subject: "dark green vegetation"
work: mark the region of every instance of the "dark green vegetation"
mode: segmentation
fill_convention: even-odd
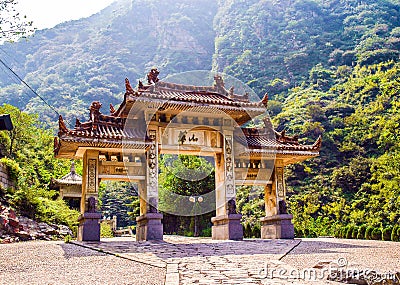
[[[106,181],[100,184],[99,195],[99,199],[100,203],[99,208],[102,213],[104,218],[111,219],[115,216],[117,217],[117,227],[124,227],[129,226],[134,224],[135,218],[139,216],[139,200],[137,191],[137,187],[135,184],[124,182],[118,182]]]
[[[123,81],[126,76],[133,82],[143,77],[152,66],[158,66],[162,77],[175,72],[200,69],[223,71],[244,81],[261,96],[267,91],[270,97],[269,108],[274,124],[279,131],[286,128],[288,134],[299,134],[303,143],[312,143],[320,134],[324,138],[320,157],[289,167],[286,172],[290,199],[290,210],[295,216],[296,235],[301,236],[337,235],[354,238],[389,237],[394,240],[400,236],[396,226],[400,221],[400,186],[399,95],[400,4],[399,0],[359,1],[322,0],[240,1],[177,1],[168,0],[158,3],[145,0],[139,2],[119,1],[93,17],[60,25],[53,29],[39,31],[29,40],[1,46],[0,54],[35,90],[72,122],[76,116],[81,117],[94,99],[104,104],[121,102],[124,89]],[[56,116],[36,97],[11,79],[6,70],[0,74],[0,102],[10,103],[39,116],[52,126],[56,121]],[[245,231],[252,235],[251,229],[259,226],[256,219],[263,214],[259,190],[241,189],[238,194],[238,206],[245,216]]]
[[[310,79],[300,87],[291,90],[281,113],[275,117],[276,125],[284,126],[293,133],[303,133],[312,140],[322,133],[324,145],[319,158],[289,167],[287,172],[289,178],[288,185],[291,192],[290,207],[294,216],[298,235],[314,236],[319,235],[334,235],[342,225],[360,226],[365,224],[382,229],[400,223],[400,169],[399,158],[400,152],[399,129],[400,63],[392,61],[389,62],[351,68],[341,66],[327,70],[322,74],[330,74],[324,77],[332,82],[328,89],[322,91],[312,78],[313,69],[310,73]],[[379,233],[375,231],[370,234],[375,237]]]
[[[171,234],[182,234],[190,236],[194,236],[196,224],[198,234],[202,236],[211,236],[211,217],[215,216],[215,182],[214,161],[201,157],[185,155],[163,155],[160,160],[159,193],[159,209],[164,213],[164,232]],[[195,200],[189,201],[190,196],[195,197]],[[198,197],[203,197],[200,203]]]

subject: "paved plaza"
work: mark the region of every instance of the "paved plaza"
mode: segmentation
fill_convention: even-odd
[[[131,237],[104,239],[99,242],[80,242],[74,241],[71,245],[60,242],[30,242],[6,245],[0,245],[0,284],[164,284],[168,285],[209,284],[342,284],[327,280],[329,270],[337,268],[349,270],[374,270],[381,273],[400,271],[400,243],[377,241],[351,240],[328,238],[284,240],[272,240],[246,239],[242,241],[215,241],[208,238],[189,238],[178,236],[164,236],[164,241],[154,242],[137,242]]]

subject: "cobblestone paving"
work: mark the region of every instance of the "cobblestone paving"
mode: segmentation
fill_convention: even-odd
[[[376,241],[333,239],[326,238],[295,240],[266,240],[252,239],[241,241],[214,241],[208,238],[188,238],[176,236],[165,236],[162,242],[137,242],[132,238],[124,238],[102,239],[100,243],[82,242],[74,242],[75,244],[66,244],[62,242],[30,242],[4,245],[0,245],[0,284],[136,284],[140,285],[149,284],[184,285],[195,284],[202,285],[225,284],[239,285],[318,284],[341,284],[327,280],[331,266],[334,270],[342,262],[341,269],[375,270],[382,273],[400,271],[400,243]]]
[[[137,261],[167,268],[166,285],[183,285],[196,284],[201,285],[224,284],[246,285],[261,284],[333,284],[337,283],[324,280],[312,281],[307,281],[307,277],[290,279],[285,274],[279,274],[282,270],[299,272],[297,267],[282,261],[287,254],[301,244],[301,240],[264,240],[224,241],[216,241],[206,238],[188,238],[176,236],[165,236],[163,242],[136,242],[130,238],[104,239],[99,243],[81,243],[81,244]]]

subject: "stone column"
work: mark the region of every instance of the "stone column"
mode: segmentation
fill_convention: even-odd
[[[137,241],[152,240],[163,240],[163,226],[161,222],[163,215],[158,212],[158,138],[156,129],[149,129],[149,138],[153,141],[147,153],[146,162],[146,185],[142,185],[138,192],[142,194],[140,198],[140,216],[136,218],[137,223],[136,238]]]
[[[215,166],[216,200],[216,216],[211,219],[213,224],[212,229],[212,238],[216,240],[243,240],[243,228],[240,222],[242,215],[236,212],[236,195],[234,171],[233,140],[233,134],[226,134],[224,139],[223,154],[217,154],[215,158],[216,166]]]
[[[278,164],[274,167],[274,171],[271,177],[272,183],[265,186],[265,190],[264,193],[266,217],[261,218],[261,238],[266,239],[294,239],[294,227],[291,221],[293,216],[287,213],[285,196],[286,192],[284,180],[284,166]]]
[[[98,171],[99,167],[98,162],[98,158],[99,152],[94,150],[88,150],[84,152],[83,161],[82,191],[81,202],[81,214],[78,219],[79,223],[78,230],[78,241],[100,241],[100,224],[101,214],[97,212],[96,205],[97,207],[98,193]]]

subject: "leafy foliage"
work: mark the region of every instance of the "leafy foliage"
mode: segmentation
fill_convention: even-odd
[[[21,214],[44,222],[65,224],[72,228],[76,225],[79,213],[69,209],[67,205],[62,200],[56,199],[57,193],[53,190],[48,190],[48,185],[52,177],[59,177],[66,174],[69,168],[70,162],[54,158],[52,145],[53,137],[50,130],[43,129],[36,116],[21,111],[15,107],[4,104],[0,109],[0,113],[6,113],[10,114],[14,127],[11,132],[5,131],[0,131],[0,142],[5,152],[1,161],[7,165],[12,177],[16,180],[16,188],[7,189],[5,195],[9,204],[12,206]]]
[[[117,227],[124,227],[129,226],[134,224],[135,218],[139,216],[139,200],[136,185],[131,183],[123,182],[117,182],[107,181],[100,184],[99,191],[100,211],[102,212],[103,216],[111,219],[113,216],[117,216]]]

